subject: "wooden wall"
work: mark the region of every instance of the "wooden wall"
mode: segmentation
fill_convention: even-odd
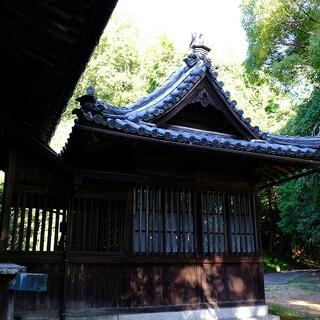
[[[90,257],[86,254],[70,253],[66,258],[66,278],[64,283],[64,265],[62,256],[47,253],[45,257],[40,258],[39,263],[35,263],[38,257],[26,254],[24,258],[20,255],[17,260],[21,262],[25,259],[29,272],[37,272],[48,273],[48,293],[35,293],[23,292],[16,295],[15,309],[17,313],[38,315],[45,314],[56,318],[62,309],[62,305],[64,298],[66,305],[66,314],[71,316],[160,311],[187,310],[219,306],[254,305],[264,304],[263,273],[261,258],[249,257],[216,257],[212,259],[178,259],[173,257],[156,262],[149,259],[136,258],[95,256]],[[7,259],[11,258],[8,252]]]
[[[106,158],[98,157],[96,169],[71,176],[56,168],[51,170],[49,164],[44,159],[20,156],[16,158],[16,168],[12,180],[12,194],[8,203],[8,219],[18,211],[12,210],[17,194],[35,194],[41,197],[63,197],[68,205],[57,209],[73,213],[68,221],[83,219],[83,223],[76,224],[80,229],[68,229],[69,239],[64,247],[56,245],[53,251],[22,250],[25,246],[10,246],[6,252],[1,252],[1,261],[8,261],[27,266],[29,272],[47,273],[49,278],[47,293],[35,293],[25,292],[17,293],[15,307],[17,313],[57,317],[61,314],[77,315],[159,311],[188,309],[219,305],[226,306],[264,303],[263,266],[259,251],[253,254],[240,253],[201,256],[198,250],[189,256],[170,255],[154,256],[134,255],[128,242],[129,229],[120,237],[122,250],[105,250],[93,253],[90,245],[81,246],[75,245],[93,237],[90,227],[85,233],[82,227],[88,224],[94,216],[94,207],[88,199],[101,199],[109,203],[121,201],[133,202],[128,193],[137,182],[156,183],[171,183],[192,187],[195,192],[200,192],[199,187],[214,184],[220,191],[220,186],[227,189],[245,192],[256,192],[245,178],[248,171],[242,172],[237,176],[236,183],[230,183],[233,174],[238,168],[231,168],[224,177],[220,159],[215,159],[215,163],[220,163],[214,170],[210,168],[212,159],[199,159],[190,168],[188,163],[179,162],[182,158],[173,159],[159,158],[155,155],[147,156],[144,162],[139,163],[139,159],[135,159],[128,164],[126,157],[116,165],[127,164],[126,170],[116,173],[116,168],[111,166],[115,159],[108,159],[109,163],[105,163]],[[36,223],[37,209],[27,209],[26,230],[19,239],[27,238],[28,226]],[[132,220],[129,213],[123,221],[132,229]],[[19,210],[25,213],[25,208],[34,207],[28,200]],[[125,206],[120,211],[132,213],[132,208]],[[47,230],[49,235],[51,211],[49,210]],[[55,219],[57,227],[64,219]],[[195,212],[200,212],[199,208],[195,207]],[[140,178],[144,181],[135,181]]]

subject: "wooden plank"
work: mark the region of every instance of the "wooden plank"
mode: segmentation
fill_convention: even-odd
[[[63,229],[61,231],[61,236],[60,240],[61,244],[59,247],[60,251],[61,250],[67,251],[67,245],[68,227],[68,217],[70,213],[69,210],[69,206],[68,201],[66,198],[63,203],[64,203],[64,206],[62,220]]]
[[[211,242],[212,249],[212,253],[215,254],[216,254],[216,232],[215,228],[216,216],[215,210],[216,198],[216,193],[212,191],[210,191],[209,198],[209,202],[211,218],[210,229],[210,241],[211,239],[211,233],[212,235],[212,244]]]
[[[143,190],[142,186],[140,186],[139,191],[139,253],[142,253],[142,223],[143,199]]]
[[[239,250],[238,249],[239,247],[237,235],[237,228],[236,205],[236,194],[234,193],[232,193],[233,202],[232,203],[233,220],[234,240],[234,249],[235,249],[234,253],[237,254]]]
[[[163,234],[162,223],[161,224],[162,218],[161,204],[162,198],[162,191],[161,187],[159,187],[158,198],[158,252],[159,256],[162,252],[161,247],[162,247],[161,242],[162,244],[161,238],[161,234]]]
[[[196,252],[197,256],[203,256],[204,254],[203,241],[204,237],[203,230],[203,215],[201,199],[201,191],[198,186],[197,184],[196,184],[193,191],[194,196],[195,220],[194,219],[195,223],[196,236],[197,242],[196,240],[197,245]]]
[[[16,197],[16,202],[14,211],[13,222],[12,232],[11,243],[11,250],[16,250],[16,242],[18,233],[17,226],[18,217],[18,213],[20,209],[19,210],[21,203],[20,205],[21,199],[21,195],[19,192]]]
[[[167,208],[168,210],[167,206],[168,198],[167,192],[167,188],[165,188],[164,191],[164,196],[162,200],[163,202],[162,206],[163,208],[163,253],[166,254],[167,254]]]
[[[175,193],[176,201],[177,219],[177,250],[180,254],[181,250],[181,219],[180,206],[179,195],[179,191],[176,190]]]
[[[103,251],[103,236],[104,238],[103,229],[105,227],[103,227],[106,223],[105,217],[106,213],[105,210],[107,200],[98,200],[97,203],[97,246],[96,251]]]
[[[156,193],[154,185],[152,188],[152,254],[154,255],[156,250],[155,245],[156,247],[155,229],[154,231],[155,225],[155,218],[156,220],[155,211],[155,205]]]
[[[174,232],[173,228],[174,222],[173,223],[174,215],[174,191],[171,187],[170,192],[170,217],[171,221],[170,238],[170,243],[171,253],[174,253]]]
[[[58,238],[60,223],[60,214],[63,206],[62,204],[62,200],[60,199],[56,199],[55,203],[56,203],[55,217],[54,230],[54,244],[53,251],[57,251],[58,249]]]
[[[252,196],[250,192],[249,194],[248,201],[248,205],[249,223],[249,228],[250,240],[251,254],[255,254],[256,249],[255,238],[254,231],[255,233],[254,220],[254,216],[252,210]]]
[[[224,193],[224,209],[225,229],[225,237],[226,249],[225,253],[227,254],[231,254],[232,253],[232,249],[231,238],[232,237],[231,232],[231,225],[230,221],[231,215],[229,203],[230,203],[230,197],[229,193]]]
[[[33,244],[32,251],[36,251],[37,249],[38,236],[39,228],[39,222],[40,224],[39,217],[41,205],[41,201],[42,197],[39,195],[37,195],[36,198],[35,206],[36,206],[35,214],[34,227],[33,240]]]
[[[87,245],[88,251],[93,251],[94,244],[94,240],[93,236],[94,232],[93,227],[94,229],[94,210],[93,201],[95,201],[91,198],[89,198],[88,201],[89,202],[88,209],[89,210],[88,223],[89,230],[88,235],[88,241]],[[89,208],[90,206],[90,210]]]
[[[189,222],[188,220],[189,228],[189,252],[194,252],[194,244],[193,246],[194,241],[194,237],[193,235],[194,233],[192,221],[192,202],[191,195],[191,191],[189,188],[188,193],[188,212]]]
[[[85,196],[83,199],[83,215],[82,226],[82,240],[81,249],[82,251],[86,251],[87,250],[87,246],[86,248],[88,242],[87,235],[87,226],[88,228],[87,219],[87,199]]]
[[[48,201],[47,196],[44,196],[44,201],[42,209],[41,223],[40,240],[40,251],[44,251],[45,231],[46,227],[46,223],[47,207],[47,203]]]
[[[111,227],[112,221],[112,205],[113,203],[111,199],[107,200],[106,201],[106,207],[107,209],[106,214],[106,218],[105,216],[106,221],[105,225],[107,233],[106,238],[106,243],[107,243],[106,247],[107,252],[111,252],[112,250],[111,244],[112,234],[112,225]],[[116,225],[116,223],[113,229],[114,231],[114,235],[116,235],[116,229],[115,231]]]
[[[135,222],[137,211],[137,189],[135,186],[133,189],[133,197],[132,202],[133,200],[132,224],[131,241],[131,255],[133,256],[135,253],[135,239],[136,229]]]
[[[244,225],[243,223],[244,229],[244,243],[245,253],[248,253],[248,232],[247,228],[248,212],[248,203],[249,195],[248,193],[244,193],[243,196],[243,200],[242,204],[244,220]]]
[[[239,193],[238,194],[237,196],[238,200],[238,213],[239,217],[238,221],[239,229],[240,253],[243,253],[243,240],[242,235],[243,237],[242,227],[243,229],[242,220],[242,210],[243,194]]]
[[[220,210],[221,200],[220,192],[217,192],[217,221],[218,225],[217,229],[218,235],[218,254],[222,254],[222,245],[221,240],[222,236],[221,227],[221,214]]]
[[[77,197],[76,200],[76,208],[75,213],[76,211],[75,219],[76,217],[75,224],[76,228],[75,229],[75,244],[74,249],[77,251],[82,251],[81,245],[82,243],[81,239],[82,233],[82,211],[83,213],[82,204],[81,206],[83,197]]]
[[[31,235],[32,225],[33,208],[34,196],[35,195],[31,195],[33,194],[29,195],[28,215],[27,222],[26,234],[26,238],[25,251],[29,251]]]
[[[74,206],[75,198],[72,198],[68,200],[68,214],[66,218],[67,218],[67,226],[66,245],[66,250],[67,252],[72,250],[73,248],[73,233],[74,225],[73,227],[74,221]]]
[[[19,230],[18,247],[18,251],[22,251],[23,249],[24,233],[25,225],[24,227],[25,222],[26,206],[26,201],[27,195],[23,193],[22,198],[23,198],[22,203],[20,219],[19,226]]]
[[[207,232],[207,254],[210,255],[211,251],[210,234],[210,217],[208,195],[208,190],[207,192],[206,190],[205,195],[204,201],[205,205],[206,218],[207,226],[206,225]]]
[[[146,190],[146,195],[145,204],[146,208],[145,219],[145,234],[146,234],[145,238],[145,242],[146,254],[149,255],[149,188],[147,185]]]
[[[53,208],[54,202],[53,204],[53,199],[50,199],[49,212],[48,228],[47,239],[47,251],[51,251],[52,233],[53,214],[54,206]]]
[[[258,205],[257,204],[257,195],[256,197],[253,193],[252,196],[252,209],[254,225],[255,244],[255,254],[259,255],[261,251],[261,243],[259,237],[260,239],[260,232],[258,223],[259,223],[257,212]]]
[[[185,222],[186,208],[185,203],[184,190],[182,189],[183,190],[179,190],[179,197],[181,202],[180,207],[181,209],[182,207],[181,218],[182,216],[181,221],[182,219],[181,224],[182,224],[181,233],[180,235],[182,240],[182,252],[185,253],[186,253],[186,243],[185,226]]]

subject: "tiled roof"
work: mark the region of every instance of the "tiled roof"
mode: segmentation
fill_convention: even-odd
[[[184,61],[172,75],[149,95],[128,106],[122,107],[115,107],[98,100],[94,96],[94,90],[89,87],[86,95],[77,99],[81,104],[81,109],[74,110],[80,119],[109,130],[117,130],[132,134],[191,145],[200,145],[210,148],[218,148],[240,150],[252,153],[261,153],[279,155],[288,157],[315,158],[320,158],[320,137],[294,137],[274,135],[261,131],[259,127],[251,125],[251,118],[245,118],[243,110],[237,108],[235,100],[230,100],[230,93],[223,90],[223,83],[218,80],[218,74],[211,67],[211,62],[209,58],[194,51]],[[189,128],[167,125],[161,128],[151,122],[174,109],[200,82],[205,76],[223,100],[226,106],[242,126],[251,133],[253,138],[249,140],[242,139],[236,136]]]
[[[298,146],[282,143],[272,143],[266,140],[260,140],[254,139],[250,141],[240,139],[236,136],[225,134],[175,126],[168,126],[165,128],[158,127],[154,124],[146,122],[142,120],[137,121],[133,121],[126,118],[117,118],[99,114],[93,115],[80,110],[76,110],[77,116],[97,125],[108,129],[121,131],[127,133],[162,140],[170,141],[188,145],[200,145],[209,148],[220,149],[227,149],[257,153],[273,154],[281,156],[307,158],[313,159],[320,157],[320,151],[314,148]]]

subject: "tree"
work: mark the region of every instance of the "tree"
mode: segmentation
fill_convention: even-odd
[[[175,69],[182,60],[183,55],[185,54],[177,52],[175,48],[173,43],[165,35],[161,35],[156,38],[156,42],[154,44],[147,48],[143,58],[142,71],[142,76],[145,82],[146,90],[149,93],[153,91],[160,83],[164,79]]]
[[[256,82],[261,80],[274,81],[275,78],[282,84],[280,88],[289,90],[294,85],[302,84],[304,86],[308,83],[314,84],[319,81],[320,69],[320,61],[318,55],[320,48],[320,5],[319,0],[242,0],[242,9],[243,15],[242,22],[247,34],[249,44],[248,55],[245,65],[250,78]]]
[[[183,54],[178,51],[170,40],[164,35],[155,38],[155,42],[152,45],[145,48],[140,44],[139,31],[133,20],[129,16],[124,13],[118,13],[111,18],[106,31],[102,36],[70,100],[61,122],[51,143],[51,145],[56,151],[60,151],[73,125],[74,117],[71,111],[79,106],[75,99],[83,95],[87,86],[92,85],[96,87],[96,93],[99,98],[109,104],[120,107],[133,102],[146,95],[154,89],[181,61]]]
[[[246,81],[246,74],[243,66],[239,61],[234,61],[227,64],[219,61],[218,66],[219,78],[221,78],[225,84],[227,90],[230,90],[233,99],[237,101],[239,108],[244,109],[246,116],[251,118],[253,123],[258,126],[263,130],[274,132],[280,132],[286,124],[286,119],[293,115],[294,111],[291,107],[293,103],[292,98],[285,93],[274,92],[267,83],[263,83],[257,84]],[[211,60],[215,61],[214,56]]]
[[[284,134],[297,135],[311,135],[315,126],[320,120],[320,60],[319,56],[320,48],[320,4],[318,0],[242,0],[243,24],[246,31],[249,43],[249,48],[245,66],[248,77],[253,84],[270,83],[277,92],[287,91],[298,103],[292,105],[292,113],[287,122],[280,132]],[[276,190],[278,197],[278,206],[280,210],[280,219],[279,226],[284,233],[290,236],[294,243],[320,245],[320,193],[319,189],[320,181],[320,176],[317,174],[312,176],[293,181],[283,185]]]

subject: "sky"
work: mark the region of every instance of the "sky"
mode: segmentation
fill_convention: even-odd
[[[175,44],[178,49],[185,51],[188,49],[192,32],[200,32],[204,34],[205,43],[214,51],[214,55],[223,60],[228,59],[228,57],[235,57],[242,62],[245,58],[247,47],[246,35],[241,25],[241,21],[240,0],[154,0],[119,0],[115,11],[122,11],[126,12],[134,19],[146,42],[148,42],[156,34],[165,33]]]

